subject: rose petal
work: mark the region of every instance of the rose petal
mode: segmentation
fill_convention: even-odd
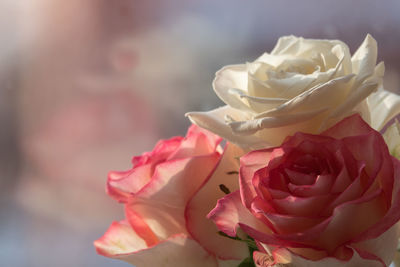
[[[162,236],[159,233],[161,232],[160,229],[151,229],[149,226],[142,217],[138,214],[128,205],[126,205],[125,208],[125,213],[127,220],[136,234],[145,241],[147,246],[151,246],[156,244],[159,242],[159,238],[156,236],[155,232],[158,233],[158,236]],[[165,238],[165,234],[163,237]]]
[[[130,199],[129,207],[145,220],[152,230],[159,229],[155,234],[161,238],[164,238],[180,232],[185,229],[184,210],[189,200],[208,177],[216,165],[220,157],[217,152],[210,155],[201,156],[166,162],[158,165],[151,181]]]
[[[368,98],[369,103],[371,112],[371,126],[377,130],[381,130],[389,121],[400,113],[400,96],[396,94],[386,91],[382,90],[370,95]]]
[[[228,235],[233,237],[237,235],[237,229],[239,228],[239,224],[245,224],[255,229],[259,229],[262,233],[267,233],[272,231],[267,227],[244,207],[242,204],[239,191],[235,191],[218,200],[217,205],[208,215],[207,217],[213,221],[217,225],[218,229]]]
[[[350,260],[346,261],[331,257],[324,257],[323,259],[314,261],[305,258],[301,256],[294,253],[287,249],[281,248],[280,250],[274,251],[274,258],[276,259],[276,263],[290,264],[290,265],[298,267],[318,267],[322,266],[327,267],[360,267],[358,266],[367,267],[386,267],[380,261],[374,260],[365,259],[360,256],[356,251],[353,251],[353,254]]]
[[[334,196],[330,195],[321,195],[319,196],[315,196],[303,198],[301,197],[290,196],[286,198],[282,199],[276,199],[272,200],[273,205],[278,213],[290,215],[301,216],[307,217],[310,216],[317,216],[320,212],[329,202],[333,200]]]
[[[174,153],[169,154],[168,160],[172,160],[187,157],[192,157],[199,156],[212,153],[216,150],[217,145],[222,141],[222,138],[195,125],[191,125],[189,128],[185,138],[181,141],[179,146]]]
[[[392,193],[392,204],[391,206],[384,216],[380,221],[380,222],[374,225],[366,231],[353,240],[353,242],[358,242],[374,238],[376,238],[380,235],[385,232],[389,229],[400,220],[400,211],[399,213],[400,207],[400,162],[396,159],[393,158],[394,172],[394,181]]]
[[[337,102],[342,100],[346,93],[344,85],[345,85],[354,77],[353,73],[345,76],[336,78],[329,81],[323,84],[320,84],[293,98],[284,104],[280,106],[273,110],[263,113],[257,115],[257,118],[267,117],[274,116],[281,116],[289,114],[287,113],[301,112],[303,113],[307,111],[309,112],[312,110],[320,110],[329,107],[333,105]],[[311,110],[307,110],[307,108],[311,108]],[[341,93],[338,93],[340,89]]]
[[[291,191],[293,195],[301,197],[308,197],[318,195],[325,195],[329,193],[335,180],[333,176],[329,174],[325,175],[318,175],[314,183],[310,185],[306,185],[300,186],[292,184],[288,184],[288,187],[290,191]]]
[[[189,266],[204,267],[202,266],[218,267],[216,259],[208,253],[196,242],[183,234],[177,234],[149,248],[133,246],[134,242],[136,242],[134,238],[134,232],[124,229],[122,225],[112,225],[113,229],[109,230],[107,239],[101,239],[95,242],[98,252],[106,256],[116,258],[127,262],[135,266],[146,267],[163,266],[168,267],[185,266]],[[106,251],[107,255],[103,253]]]
[[[99,239],[94,242],[94,244],[98,253],[105,256],[110,257],[121,255],[147,248],[146,242],[139,236],[133,230],[127,221],[122,221],[120,222],[113,222],[109,228],[103,236]]]
[[[234,135],[230,127],[226,122],[226,116],[232,117],[236,120],[244,120],[243,113],[228,106],[224,106],[208,112],[192,112],[185,114],[193,123],[213,132],[221,137],[226,139],[231,142],[235,144],[241,144],[243,149],[253,149],[271,146],[267,141],[253,135],[245,136]]]
[[[132,158],[133,169],[126,171],[116,171],[108,173],[107,186],[107,193],[118,201],[126,203],[131,195],[136,193],[151,180],[151,177],[157,164],[166,160],[170,154],[174,153],[178,148],[183,138],[181,137],[174,137],[168,140],[162,140],[157,143],[152,151],[143,153],[141,156],[137,156]]]
[[[292,215],[287,215],[272,213],[263,213],[263,214],[273,226],[277,233],[278,234],[292,234],[302,232],[322,222],[326,218],[320,217],[321,218],[315,217],[303,217]]]
[[[354,54],[352,58],[352,64],[353,72],[358,74],[355,81],[355,84],[359,84],[361,82],[367,77],[373,74],[376,63],[377,57],[377,43],[375,39],[369,34],[368,34],[363,42]]]
[[[229,65],[224,67],[216,73],[215,78],[213,82],[213,88],[218,97],[224,102],[228,105],[234,108],[246,108],[246,106],[235,96],[229,93],[229,89],[234,88],[242,89],[246,91],[247,85],[247,68],[245,64],[238,65]]]
[[[136,193],[151,180],[153,168],[152,164],[145,164],[128,171],[119,172],[115,171],[108,174],[107,187],[107,193],[112,197],[118,201],[124,203],[128,202],[129,198],[132,194]]]
[[[253,111],[251,112],[264,112],[270,109],[276,108],[277,106],[281,105],[287,101],[289,100],[284,98],[261,97],[250,96],[246,94],[243,90],[233,88],[229,90],[229,93],[234,95],[238,97],[248,107]]]
[[[340,245],[356,237],[368,229],[384,217],[386,210],[385,197],[381,189],[369,195],[366,195],[356,200],[348,202],[336,207],[330,220],[329,224],[325,230],[321,232],[317,242],[313,244],[319,244],[320,247],[332,252]]]
[[[241,197],[245,206],[250,209],[253,199],[256,197],[257,193],[254,188],[253,183],[253,177],[255,172],[266,165],[273,157],[280,157],[278,156],[284,152],[280,149],[271,150],[273,149],[269,149],[265,150],[253,151],[240,158],[240,165],[241,165],[239,174],[240,190]]]
[[[234,134],[239,135],[250,135],[255,133],[261,130],[271,128],[277,128],[286,126],[308,120],[326,111],[326,107],[316,110],[298,113],[294,114],[290,114],[282,115],[278,117],[265,117],[256,119],[241,121],[234,121],[229,123],[229,125],[234,133]]]
[[[218,165],[212,175],[201,187],[189,202],[185,210],[186,226],[192,237],[197,241],[208,251],[212,252],[220,258],[227,259],[244,259],[248,254],[248,250],[245,243],[232,240],[217,234],[218,230],[214,223],[206,218],[209,211],[215,207],[217,200],[225,195],[219,188],[220,183],[224,185],[231,191],[235,191],[239,188],[238,181],[238,176],[237,172],[239,168],[239,164],[238,157],[243,154],[242,150],[232,144],[228,143]]]
[[[371,128],[358,114],[354,114],[344,119],[332,127],[328,129],[321,133],[321,135],[328,136],[332,137],[336,139],[341,139],[347,137],[362,135],[370,133],[372,129]]]
[[[393,261],[394,257],[397,247],[400,234],[400,225],[398,222],[385,232],[376,238],[357,243],[350,245],[359,251],[363,251],[367,252],[372,253],[384,261],[387,266]]]

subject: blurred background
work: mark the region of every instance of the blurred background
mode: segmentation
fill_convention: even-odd
[[[215,72],[224,65],[251,61],[266,51],[270,51],[280,36],[291,34],[312,38],[340,39],[349,44],[353,53],[369,32],[379,41],[379,59],[385,61],[386,69],[384,85],[386,89],[397,92],[400,88],[400,0],[357,0],[349,1],[311,0],[298,1],[182,0],[147,1],[131,0],[0,0],[0,266],[50,266],[130,266],[125,263],[105,258],[96,254],[92,242],[103,234],[111,222],[123,218],[123,208],[105,194],[105,183],[108,171],[129,169],[131,157],[151,149],[158,139],[184,134],[189,123],[183,114],[188,111],[211,109],[222,104],[213,93],[211,85]]]

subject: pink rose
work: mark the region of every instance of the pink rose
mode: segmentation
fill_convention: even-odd
[[[249,153],[240,159],[240,189],[219,200],[217,206],[209,215],[221,231],[231,236],[235,236],[239,227],[255,240],[260,250],[252,255],[257,266],[270,266],[280,263],[298,267],[331,266],[388,266],[393,259],[399,235],[396,224],[400,218],[400,162],[391,156],[381,135],[364,122],[359,115],[353,115],[340,122],[320,135],[299,133],[287,138],[280,147],[255,151]]]
[[[220,236],[214,224],[206,218],[207,213],[214,207],[218,199],[224,195],[218,188],[211,185],[230,176],[226,173],[236,166],[229,163],[233,157],[221,157],[219,143],[222,139],[193,125],[189,128],[186,138],[177,137],[159,142],[153,150],[133,159],[133,169],[123,172],[110,172],[108,179],[107,190],[112,197],[125,204],[125,211],[126,219],[120,222],[114,222],[104,236],[95,242],[97,252],[105,256],[121,259],[139,267],[147,266],[151,267],[158,266],[205,266],[218,267],[223,262],[225,266],[234,266],[248,254],[247,248],[243,243]],[[232,184],[237,183],[237,179],[233,179]],[[220,173],[220,178],[214,175]],[[227,149],[223,155],[227,155]]]

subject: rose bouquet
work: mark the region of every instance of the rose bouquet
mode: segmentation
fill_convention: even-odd
[[[125,205],[125,220],[113,223],[104,235],[94,243],[98,253],[108,257],[120,259],[139,267],[154,266],[295,266],[389,266],[394,258],[400,233],[397,225],[400,218],[400,163],[397,158],[400,146],[400,127],[394,119],[400,112],[400,97],[382,89],[384,63],[377,64],[377,43],[369,34],[352,57],[347,46],[342,41],[305,39],[292,36],[280,38],[272,53],[266,53],[251,63],[227,66],[217,72],[213,87],[216,93],[227,105],[208,112],[191,112],[186,114],[193,123],[185,137],[176,137],[158,142],[153,150],[133,158],[131,170],[109,173],[107,184],[107,194]],[[222,137],[228,142],[221,144]]]

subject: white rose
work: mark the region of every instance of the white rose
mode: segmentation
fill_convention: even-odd
[[[384,71],[383,61],[376,66],[377,54],[377,42],[368,34],[364,41],[352,57],[346,44],[337,40],[322,40],[306,39],[290,36],[280,38],[271,53],[266,53],[251,63],[227,66],[218,71],[212,87],[216,93],[227,105],[208,112],[191,112],[187,114],[192,122],[215,133],[228,140],[246,149],[254,149],[262,147],[279,145],[285,137],[299,131],[310,133],[318,133],[331,126],[345,117],[357,112],[369,123],[371,123],[370,105],[366,99],[369,95],[380,87]]]

